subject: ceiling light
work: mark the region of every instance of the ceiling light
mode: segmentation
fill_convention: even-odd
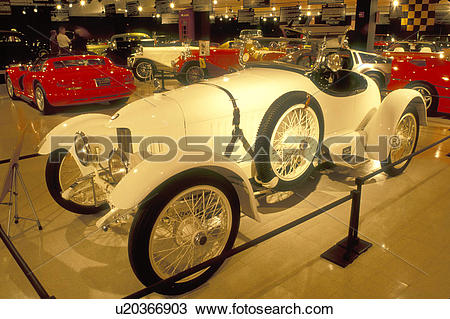
[[[144,11],[143,10],[142,6],[138,6],[138,11],[140,12]]]
[[[172,10],[175,6],[174,2],[171,2],[170,4],[170,8],[172,8]]]
[[[267,21],[267,17],[266,19],[264,16],[263,21]]]
[[[25,9],[24,11],[23,9],[22,14],[24,14],[25,16],[26,12]]]
[[[85,6],[86,2],[85,0],[81,0],[80,3],[81,6]]]
[[[222,21],[224,19],[222,17],[218,20]]]
[[[302,7],[300,4],[298,8],[300,11]]]
[[[160,18],[161,15],[158,13],[156,14],[156,18]]]
[[[214,5],[217,5],[219,3],[217,2],[219,1],[215,0],[213,2]]]
[[[311,12],[309,10],[307,13],[307,16],[311,16]]]
[[[399,1],[398,0],[394,0],[393,2],[393,6],[396,7],[399,5]]]
[[[61,4],[58,4],[56,7],[57,10],[61,10],[62,7]]]
[[[36,13],[38,12],[38,9],[36,8],[35,7],[33,11]]]
[[[73,4],[71,2],[69,5],[69,8],[72,8],[73,6]]]
[[[277,18],[275,17],[274,16],[273,21],[277,21]]]
[[[227,14],[226,13],[224,17],[225,17],[226,20],[229,16]]]
[[[272,8],[272,11],[275,11],[276,9],[274,5]]]

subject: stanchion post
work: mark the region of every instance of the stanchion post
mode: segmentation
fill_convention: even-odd
[[[161,70],[162,80],[162,90],[165,91],[166,91],[165,84],[165,71],[163,70]]]
[[[352,190],[350,193],[352,200],[350,218],[348,236],[329,249],[320,256],[344,268],[350,264],[361,254],[368,250],[372,245],[372,244],[359,238],[358,233],[361,198],[362,184],[360,184],[356,190]]]

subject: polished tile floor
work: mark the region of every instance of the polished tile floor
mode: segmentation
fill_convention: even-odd
[[[179,297],[186,298],[450,298],[450,183],[450,142],[448,141],[415,158],[403,175],[391,179],[383,174],[375,177],[364,186],[360,226],[361,237],[373,243],[372,247],[352,264],[343,269],[321,258],[320,254],[346,236],[350,207],[347,203],[230,259],[222,267],[206,284],[194,291]],[[94,226],[98,216],[79,216],[66,211],[57,205],[48,194],[44,179],[45,156],[20,161],[20,167],[44,228],[40,233],[32,222],[24,221],[12,226],[13,242],[49,292],[59,298],[120,298],[141,288],[130,267],[127,254],[127,236],[130,222],[105,233]],[[377,168],[376,163],[370,162],[353,169],[335,167],[315,172],[310,180],[287,199],[274,204],[268,204],[269,199],[261,197],[262,224],[246,218],[242,218],[237,244],[242,243],[295,219],[349,193],[353,186],[353,179]],[[9,158],[16,135],[14,108],[23,110],[28,119],[35,121],[44,133],[67,118],[86,112],[114,113],[116,109],[106,105],[92,105],[69,108],[60,113],[45,117],[25,102],[9,100],[5,92],[5,86],[0,85],[0,159]],[[4,246],[0,242],[0,298],[37,298],[36,294]],[[422,128],[418,147],[425,146],[449,134],[450,120],[447,116],[430,118],[428,127]],[[22,155],[34,153],[37,139],[28,133]],[[22,193],[20,197],[20,214],[31,218],[31,212]],[[132,99],[151,94],[151,88],[139,83],[138,95]],[[0,207],[0,223],[6,229],[7,207]],[[0,179],[4,176],[8,165],[2,164],[0,168]],[[176,86],[175,82],[168,82],[168,88]],[[164,297],[153,293],[150,298]]]

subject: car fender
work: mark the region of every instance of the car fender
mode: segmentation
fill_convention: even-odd
[[[419,116],[419,125],[426,126],[427,122],[426,110],[425,103],[421,94],[415,90],[409,89],[400,89],[392,92],[386,96],[373,116],[368,123],[364,130],[367,134],[366,146],[379,146],[379,136],[385,136],[389,137],[394,135],[397,124],[406,108],[410,105],[414,105]],[[375,152],[368,152],[369,157],[375,160],[385,160],[384,156],[382,153],[374,151]],[[388,142],[388,153],[389,155],[390,147]]]
[[[155,194],[157,194],[157,187],[166,182],[175,182],[178,174],[191,170],[200,169],[204,169],[212,171],[227,179],[234,187],[238,195],[242,212],[251,218],[260,221],[256,200],[248,177],[240,166],[236,162],[228,161],[223,161],[185,162],[179,160],[182,155],[180,151],[173,160],[169,161],[156,162],[144,160],[137,165],[126,175],[122,179],[108,196],[108,201],[113,208],[121,210],[130,210],[140,205]]]
[[[56,142],[52,143],[52,137],[61,136],[74,136],[75,132],[83,131],[88,136],[115,136],[115,129],[106,127],[110,119],[110,116],[103,114],[95,114],[86,114],[77,116],[69,119],[58,125],[49,132],[39,144],[38,149],[38,153],[42,155],[48,154],[58,148],[63,148],[70,149],[71,145],[69,144],[57,144]]]

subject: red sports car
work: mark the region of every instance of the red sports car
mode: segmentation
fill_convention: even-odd
[[[129,97],[136,89],[132,72],[128,70],[114,65],[108,58],[92,55],[79,55],[77,56],[67,56],[37,59],[32,65],[22,65],[9,67],[6,72],[6,83],[9,96],[13,99],[20,97],[28,101],[34,102],[38,109],[45,114],[49,113],[58,107],[70,105],[83,104],[108,101],[113,104],[125,103]]]
[[[276,60],[287,53],[279,51],[274,51],[258,48],[252,45],[247,45],[245,49],[233,48],[219,48],[211,47],[209,56],[199,57],[199,50],[190,50],[184,53],[173,62],[173,67],[179,81],[184,84],[189,84],[197,82],[206,78],[217,77],[234,71],[240,68],[242,64],[249,62]]]
[[[374,43],[374,47],[375,51],[377,51],[381,52],[387,49],[393,43],[394,39],[391,35],[387,34],[376,34],[375,36]]]
[[[446,113],[450,113],[450,61],[442,55],[440,56],[409,56],[402,58],[398,58],[394,59],[392,64],[391,79],[387,90],[394,90],[402,88],[412,88],[420,92],[423,96],[428,110]]]

